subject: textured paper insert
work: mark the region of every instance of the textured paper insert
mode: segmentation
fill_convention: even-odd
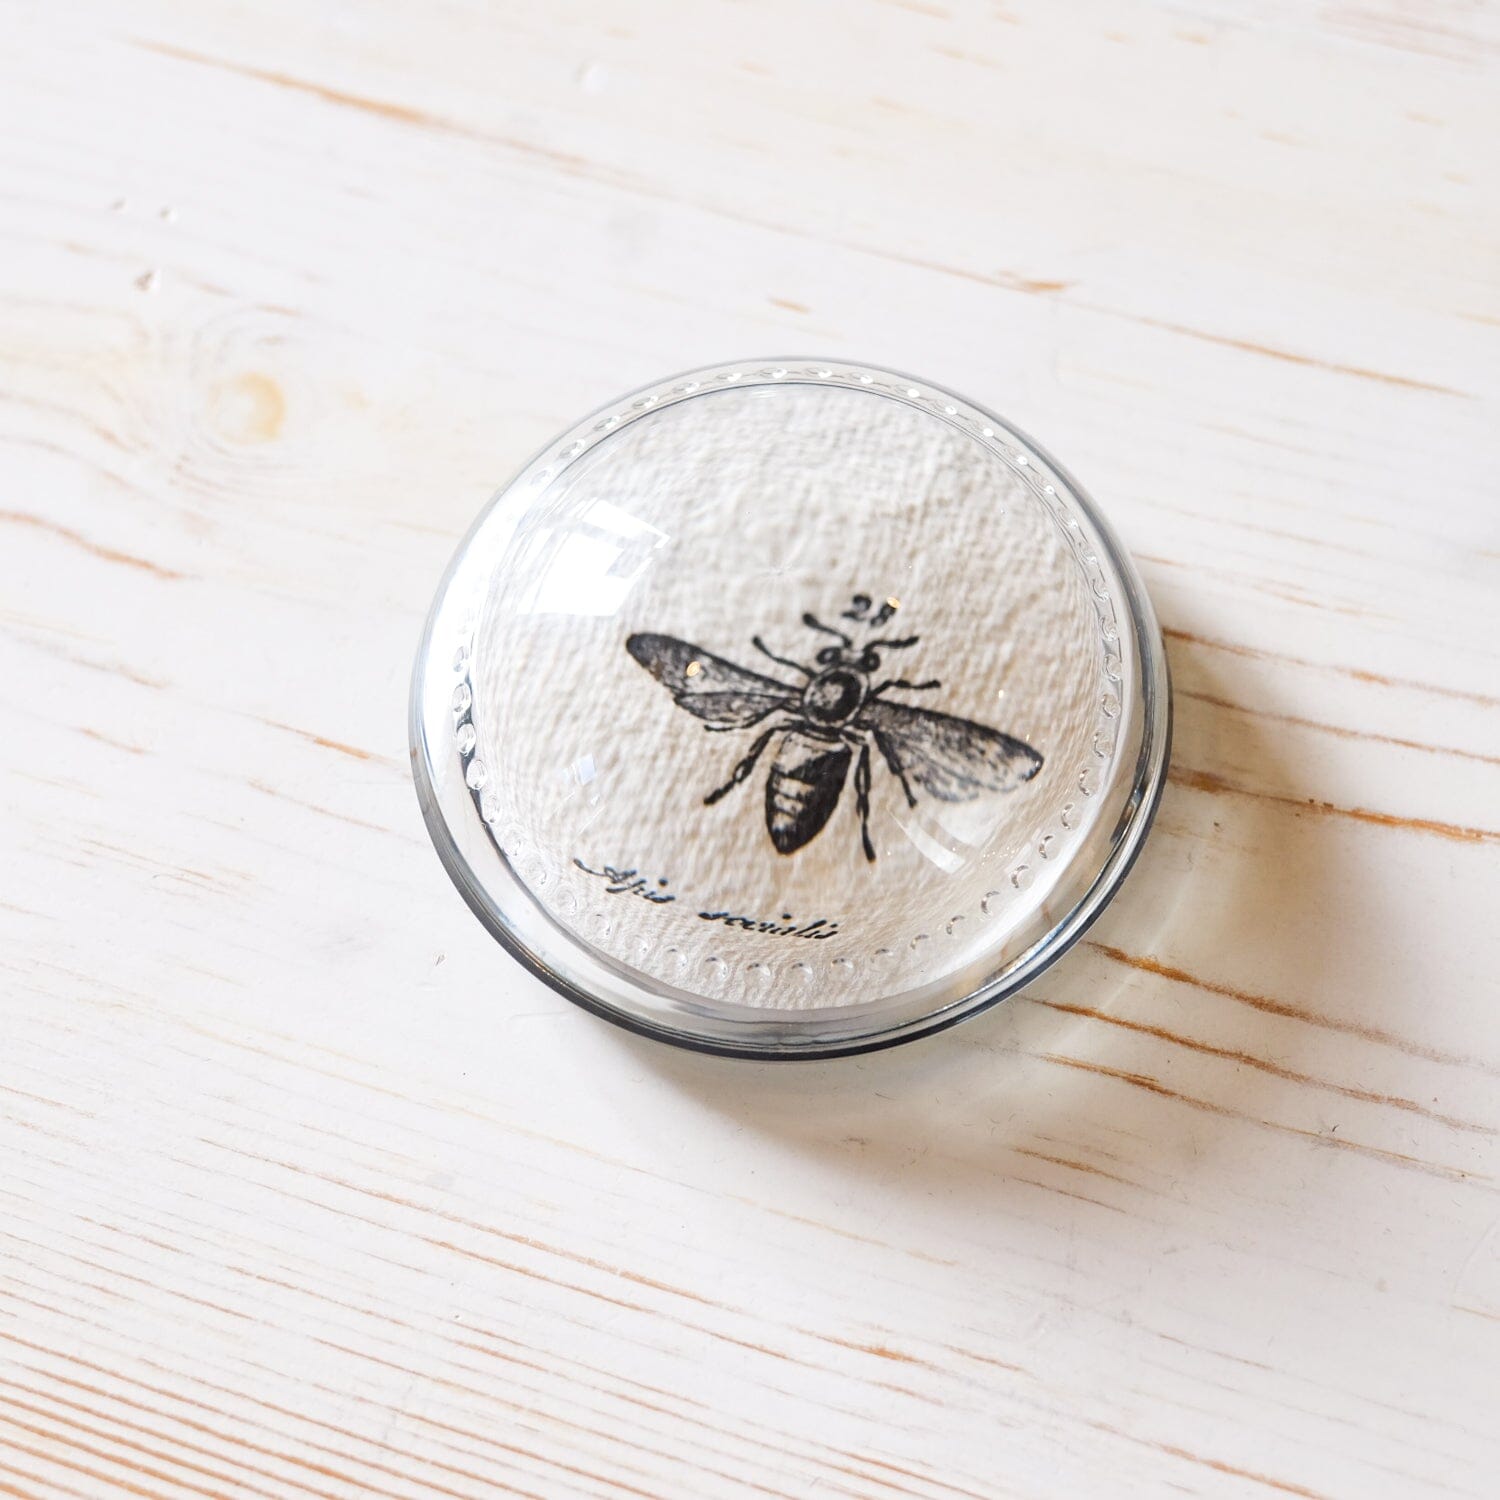
[[[793,1008],[849,1005],[960,974],[1045,903],[1068,848],[1097,812],[1080,776],[1108,765],[1096,743],[1102,644],[1089,584],[1057,518],[988,447],[931,412],[858,391],[799,386],[720,391],[649,415],[600,444],[539,494],[520,523],[487,597],[473,647],[474,723],[490,778],[495,838],[544,909],[600,952],[671,986],[733,1004]],[[887,653],[877,676],[940,681],[939,689],[889,696],[1015,735],[1045,758],[1039,774],[1014,790],[951,803],[919,792],[914,809],[879,754],[873,754],[869,828],[877,859],[863,855],[852,765],[828,825],[795,854],[779,854],[768,836],[765,786],[779,744],[773,740],[753,772],[712,807],[703,799],[729,778],[759,731],[710,732],[625,650],[639,631],[674,637],[796,689],[801,679],[751,644],[757,634],[774,653],[808,665],[831,638],[803,625],[804,611],[854,636],[920,637],[913,648]],[[857,593],[900,606],[878,632],[841,617]]]

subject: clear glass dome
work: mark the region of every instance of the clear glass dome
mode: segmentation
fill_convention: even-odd
[[[554,442],[495,498],[455,557],[429,618],[413,680],[412,733],[418,792],[438,850],[471,906],[518,959],[569,997],[621,1023],[682,1044],[756,1056],[813,1056],[880,1046],[946,1025],[1013,991],[1064,950],[1108,899],[1144,836],[1166,771],[1169,701],[1159,633],[1135,572],[1077,486],[1039,448],[992,415],[931,384],[871,368],[790,363],[712,368],[656,386],[603,410]]]

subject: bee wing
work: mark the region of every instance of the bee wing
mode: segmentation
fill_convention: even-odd
[[[883,752],[899,766],[901,773],[941,801],[966,802],[988,791],[1007,791],[1037,775],[1044,758],[1022,740],[962,718],[881,699],[867,703],[858,716],[859,724],[874,731]]]
[[[628,653],[670,691],[677,705],[717,730],[750,727],[779,708],[790,706],[797,698],[799,690],[725,660],[677,638],[655,634],[634,634],[625,641]]]

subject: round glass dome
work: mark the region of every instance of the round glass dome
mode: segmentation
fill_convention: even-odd
[[[558,438],[497,496],[460,548],[433,604],[413,678],[412,737],[417,790],[436,846],[469,904],[518,960],[572,999],[622,1024],[680,1044],[752,1056],[815,1056],[878,1047],[949,1024],[1016,989],[1069,946],[1112,894],[1144,836],[1166,775],[1169,697],[1159,632],[1135,571],[1077,485],[1037,446],[993,415],[929,383],[871,368],[789,362],[724,366],[680,377],[614,404]]]

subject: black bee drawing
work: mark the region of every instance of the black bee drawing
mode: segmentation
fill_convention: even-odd
[[[765,787],[766,823],[773,846],[787,856],[804,847],[824,828],[839,803],[851,763],[865,859],[877,859],[869,831],[872,743],[912,806],[917,803],[914,785],[943,802],[967,802],[987,792],[1006,792],[1037,775],[1044,757],[1023,741],[975,722],[888,698],[890,692],[930,692],[940,681],[911,682],[899,677],[875,681],[884,653],[912,648],[920,637],[870,639],[857,647],[850,635],[806,613],[803,625],[834,639],[817,650],[812,666],[775,654],[758,634],[751,639],[757,651],[803,679],[795,686],[749,670],[681,639],[661,634],[634,633],[625,642],[628,653],[671,693],[675,703],[717,733],[766,725],[726,782],[703,798],[711,806],[749,777],[766,749],[779,738]],[[870,597],[858,594],[841,617],[878,630],[895,614],[896,601],[886,601],[872,612]]]

